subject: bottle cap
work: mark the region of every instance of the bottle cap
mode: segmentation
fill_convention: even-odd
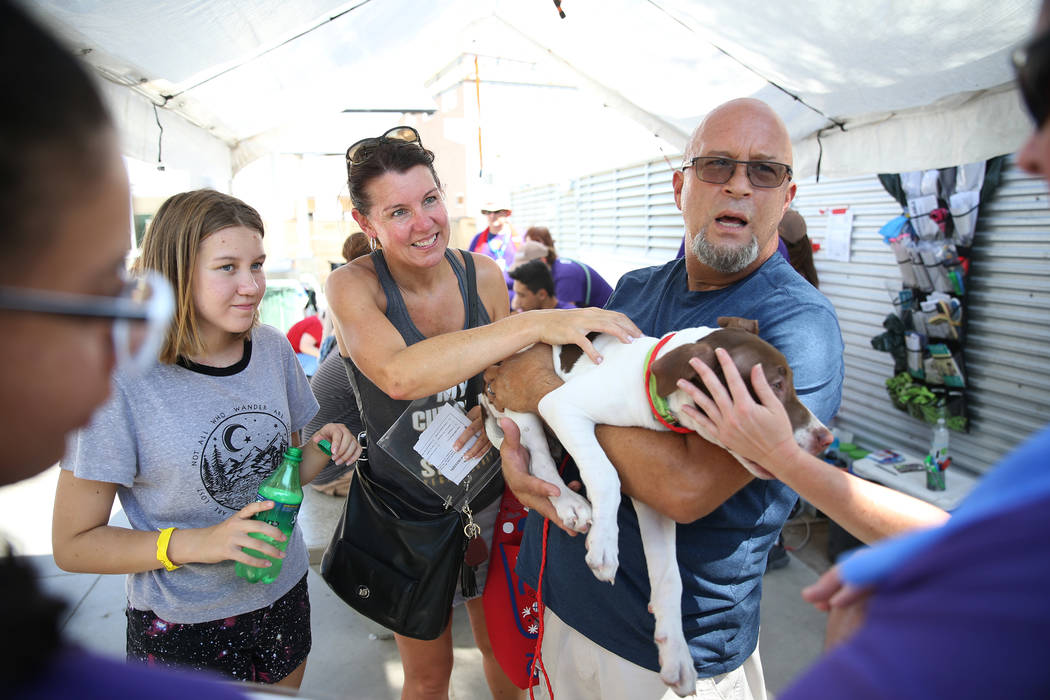
[[[288,447],[284,453],[284,458],[295,461],[302,461],[302,452],[300,448],[294,447]]]
[[[327,455],[331,456],[332,452],[331,442],[322,438],[316,445]]]

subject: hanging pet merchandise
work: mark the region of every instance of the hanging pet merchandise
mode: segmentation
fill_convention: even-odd
[[[901,287],[886,285],[894,311],[883,321],[885,332],[871,339],[873,348],[891,353],[894,359],[894,375],[885,382],[894,406],[934,426],[941,417],[952,431],[968,431],[966,404],[967,382],[964,359],[967,281],[970,265],[970,252],[977,226],[980,203],[989,199],[998,185],[1004,156],[956,167],[879,176],[881,182],[906,211],[883,226],[880,233],[893,252],[901,274]]]

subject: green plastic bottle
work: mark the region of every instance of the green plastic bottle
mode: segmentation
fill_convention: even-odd
[[[287,538],[280,542],[260,533],[251,533],[251,536],[273,545],[282,551],[285,551],[291,536],[303,497],[299,468],[302,457],[302,449],[290,446],[284,453],[282,461],[274,473],[263,481],[259,487],[258,496],[259,501],[269,500],[274,502],[274,508],[255,514],[254,519],[263,521],[280,529]],[[252,556],[269,560],[273,564],[269,567],[256,567],[237,562],[236,567],[237,575],[253,583],[273,583],[281,572],[283,560],[270,557],[253,549],[244,548],[245,552]]]

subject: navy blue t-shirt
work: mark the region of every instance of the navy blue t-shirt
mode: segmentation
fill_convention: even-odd
[[[646,335],[656,337],[681,328],[717,325],[717,316],[730,315],[759,320],[760,336],[778,348],[789,360],[799,398],[821,420],[828,423],[839,407],[844,369],[842,336],[832,304],[780,256],[774,255],[752,274],[728,288],[701,292],[688,290],[684,259],[631,272],[622,277],[606,307],[627,314]],[[677,557],[683,581],[683,627],[700,678],[713,676],[738,668],[756,648],[759,626],[759,607],[766,556],[798,496],[778,480],[753,480],[709,515],[691,524],[677,526]],[[647,609],[650,592],[636,516],[630,499],[623,498],[618,515],[620,534],[620,567],[613,586],[596,580],[585,562],[585,537],[570,537],[557,528],[550,528],[543,588],[543,601],[567,624],[606,649],[645,668],[658,671],[657,649],[653,641],[654,619]],[[533,512],[528,519],[517,566],[518,575],[535,588],[542,546],[542,518]]]

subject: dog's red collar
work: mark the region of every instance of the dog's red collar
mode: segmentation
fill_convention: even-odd
[[[655,379],[652,375],[652,364],[655,360],[661,348],[674,336],[676,332],[671,332],[660,339],[650,350],[647,356],[645,365],[644,378],[646,393],[650,408],[655,418],[664,426],[677,433],[690,433],[695,431],[678,425],[677,420],[670,410],[666,400],[657,393]]]

